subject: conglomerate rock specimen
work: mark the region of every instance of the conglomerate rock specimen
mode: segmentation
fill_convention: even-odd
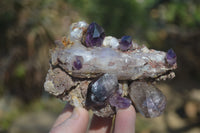
[[[152,49],[148,49],[145,45],[141,46],[134,42],[131,36],[124,36],[120,39],[110,36],[106,36],[103,28],[94,22],[89,25],[85,22],[81,21],[71,25],[70,30],[69,37],[65,38],[61,41],[56,41],[56,47],[51,52],[50,67],[44,84],[45,90],[63,100],[67,101],[74,106],[80,106],[88,109],[92,109],[95,114],[102,117],[108,117],[113,116],[117,108],[126,108],[133,104],[140,113],[147,117],[156,117],[162,114],[166,105],[166,99],[160,90],[153,85],[156,81],[170,79],[175,77],[173,70],[177,68],[176,57],[175,53],[171,48],[168,52],[158,51]]]

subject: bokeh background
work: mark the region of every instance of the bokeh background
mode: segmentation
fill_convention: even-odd
[[[168,49],[173,48],[177,55],[178,59],[178,68],[176,71],[176,78],[166,82],[162,82],[157,85],[167,97],[168,101],[166,110],[162,116],[152,119],[145,118],[138,113],[137,115],[136,128],[136,133],[200,133],[200,0],[61,0],[57,1],[53,0],[1,0],[0,3],[0,133],[39,133],[48,132],[56,118],[63,108],[65,103],[51,96],[44,91],[43,85],[48,68],[49,54],[49,49],[54,47],[54,40],[60,39],[68,34],[70,24],[77,21],[84,20],[89,23],[95,21],[104,27],[107,35],[111,35],[119,38],[124,35],[131,35],[137,43],[146,45],[150,48],[167,51]]]

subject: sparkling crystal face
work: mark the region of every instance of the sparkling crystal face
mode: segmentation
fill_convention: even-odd
[[[175,51],[174,53],[173,49],[169,49],[166,55],[166,59],[169,65],[174,65],[176,62],[177,57]]]
[[[132,37],[130,36],[123,36],[120,41],[119,49],[123,51],[126,51],[130,49],[132,45]]]
[[[93,46],[100,47],[102,44],[103,40],[105,36],[105,33],[103,28],[96,23],[94,22],[90,24],[88,28],[86,33],[86,37],[85,42],[87,47],[95,47]]]

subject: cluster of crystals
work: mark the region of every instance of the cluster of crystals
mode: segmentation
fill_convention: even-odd
[[[131,100],[140,113],[147,117],[156,117],[162,114],[166,105],[166,99],[164,95],[163,95],[161,91],[151,84],[143,81],[133,81],[129,88],[129,93],[130,99],[126,98],[122,96],[122,90],[119,86],[118,79],[121,80],[114,74],[109,74],[106,72],[97,79],[91,82],[88,88],[86,103],[87,107],[97,108],[104,107],[109,104],[117,109],[122,108],[128,108],[131,104]],[[90,48],[99,47],[107,47],[107,49],[104,49],[102,53],[105,57],[108,53],[113,54],[109,48],[125,53],[129,50],[134,50],[140,47],[137,44],[133,42],[131,36],[124,36],[120,39],[110,36],[106,36],[103,28],[94,22],[89,25],[81,21],[71,26],[70,40],[74,41],[78,41],[77,40],[87,47],[92,47]],[[177,57],[174,51],[171,48],[162,59],[165,58],[168,65],[173,66],[176,62]],[[82,56],[76,56],[73,60],[73,70],[80,70],[83,66],[83,62],[84,60]],[[148,53],[149,49],[145,47],[140,49],[142,53]]]
[[[120,39],[110,36],[105,36],[105,33],[103,28],[96,23],[94,22],[88,25],[88,24],[82,21],[79,22],[74,24],[73,24],[70,29],[70,39],[73,41],[77,41],[82,42],[83,39],[85,41],[83,42],[86,47],[101,47],[101,46],[105,47],[109,47],[113,49],[117,49],[123,51],[121,52],[126,51],[136,49],[139,47],[138,44],[133,42],[131,36],[124,36]],[[177,57],[176,56],[175,52],[171,49],[169,49],[166,55],[166,62],[171,66],[173,66],[176,62]],[[80,70],[82,67],[82,61],[79,59],[75,59],[74,64],[74,65],[75,70]]]
[[[122,97],[122,91],[119,89],[118,80],[116,76],[117,75],[111,74],[104,74],[104,75],[100,77],[100,78],[90,85],[88,94],[86,103],[88,107],[99,107],[104,106],[109,103],[110,105],[115,107],[118,108],[126,108],[130,106],[131,105],[131,101],[129,99]]]
[[[124,36],[120,39],[120,43],[116,38],[110,36],[105,38],[105,33],[103,28],[96,23],[94,22],[90,24],[87,29],[85,43],[87,47],[95,47],[93,46],[99,47],[103,45],[105,46],[109,46],[113,48],[117,48],[123,51],[126,51],[130,49],[132,45],[132,40],[131,36]]]

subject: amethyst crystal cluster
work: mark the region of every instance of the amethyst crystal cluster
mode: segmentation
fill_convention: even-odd
[[[162,114],[166,105],[166,98],[158,88],[153,83],[160,80],[164,80],[174,78],[175,75],[173,70],[177,68],[176,57],[175,52],[171,49],[167,52],[158,51],[149,49],[145,46],[141,46],[134,42],[131,36],[124,36],[120,39],[110,36],[106,36],[103,28],[94,22],[89,25],[82,21],[80,21],[71,25],[69,37],[65,40],[61,41],[56,41],[57,47],[51,51],[50,69],[49,69],[44,86],[45,90],[59,98],[70,103],[72,106],[81,106],[87,109],[93,110],[94,114],[104,117],[109,117],[115,114],[116,109],[126,108],[133,104],[140,113],[146,117],[156,117]],[[62,42],[68,42],[63,44]]]

